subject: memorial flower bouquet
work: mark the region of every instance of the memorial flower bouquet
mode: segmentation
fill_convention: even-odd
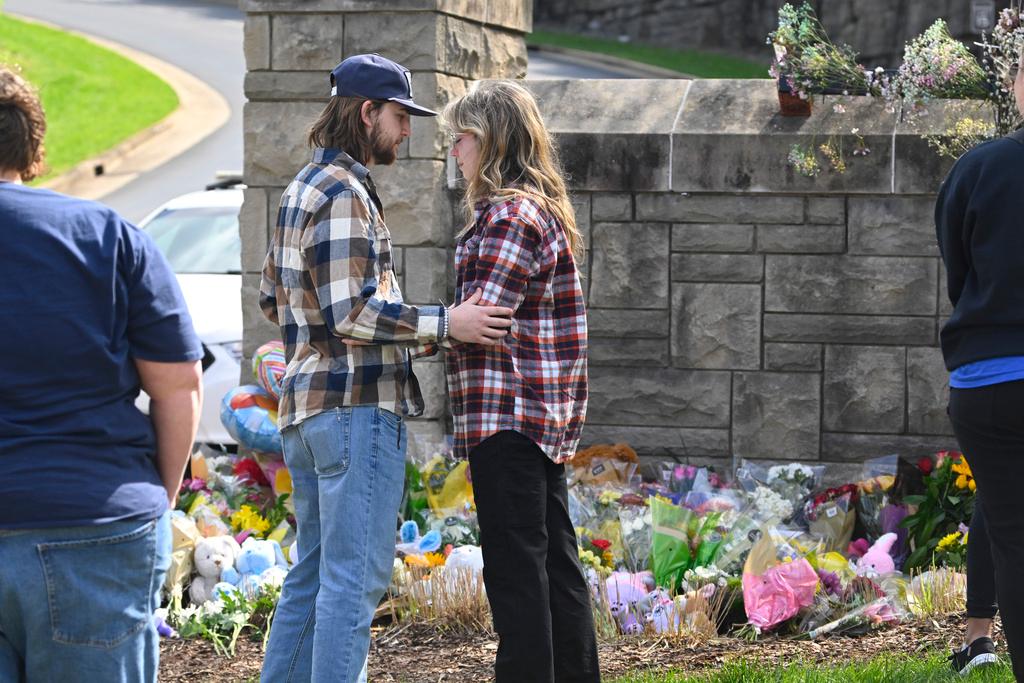
[[[959,530],[960,525],[968,523],[973,512],[976,486],[967,461],[961,453],[953,451],[939,453],[934,469],[925,478],[926,491],[923,495],[907,496],[903,502],[917,508],[899,524],[908,530],[911,550],[904,565],[904,571],[921,568],[931,563],[940,541]]]
[[[965,45],[951,36],[946,22],[939,18],[921,35],[909,42],[906,46],[902,63],[888,94],[892,105],[902,105],[904,109],[914,114],[923,113],[930,102],[936,99],[986,99],[990,92],[987,75],[979,62]]]

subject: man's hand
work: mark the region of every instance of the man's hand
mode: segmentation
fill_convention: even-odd
[[[507,333],[511,323],[512,308],[480,305],[482,290],[478,288],[474,294],[458,306],[449,310],[449,337],[458,341],[486,345],[497,345]],[[350,347],[374,345],[373,342],[349,338],[344,338],[343,343]]]
[[[507,333],[512,323],[510,317],[513,313],[513,309],[505,307],[482,305],[478,304],[482,297],[482,289],[477,289],[470,297],[449,311],[449,336],[457,341],[492,346],[497,345]]]

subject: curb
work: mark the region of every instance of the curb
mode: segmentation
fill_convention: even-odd
[[[56,177],[42,183],[40,187],[85,199],[96,200],[117,190],[149,171],[183,153],[223,126],[229,119],[231,111],[226,99],[209,85],[182,69],[147,54],[121,44],[25,16],[11,13],[18,20],[49,27],[80,37],[129,59],[168,83],[177,95],[180,105],[163,119],[123,141],[113,148],[80,163]],[[102,175],[96,175],[94,169],[101,164],[103,168]]]
[[[633,77],[657,79],[691,79],[696,78],[691,75],[668,69],[604,54],[558,46],[542,45],[528,45],[528,51],[555,54],[569,58],[573,61],[596,64],[613,68]]]

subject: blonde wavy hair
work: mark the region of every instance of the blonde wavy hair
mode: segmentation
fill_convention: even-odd
[[[493,203],[519,196],[530,198],[555,217],[562,226],[574,257],[579,259],[583,250],[583,239],[578,229],[555,147],[542,119],[535,99],[531,93],[519,84],[507,81],[481,83],[477,89],[449,103],[442,113],[442,123],[452,134],[467,133],[474,135],[479,144],[479,163],[476,176],[468,179],[465,202],[469,223],[465,230],[471,228],[474,205],[483,200]]]

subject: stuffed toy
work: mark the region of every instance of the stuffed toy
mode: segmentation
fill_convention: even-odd
[[[287,564],[280,546],[276,541],[258,539],[250,536],[244,542],[233,568],[227,570],[222,573],[222,579],[238,588],[246,598],[252,599],[257,596],[269,585],[280,585],[287,572]]]
[[[605,587],[609,608],[621,631],[626,634],[639,634],[643,632],[644,627],[637,617],[645,611],[645,604],[653,588],[653,578],[649,572],[639,573],[613,572],[605,581]]]
[[[396,551],[402,555],[422,554],[437,551],[441,546],[442,540],[440,531],[433,530],[421,537],[417,523],[411,520],[403,522],[400,528],[400,543],[396,545]]]
[[[221,581],[222,576],[225,571],[233,571],[234,563],[241,550],[236,540],[228,535],[201,538],[196,542],[193,554],[193,561],[198,574],[192,581],[189,590],[189,595],[193,604],[199,605],[214,598],[214,586]]]
[[[447,557],[446,568],[470,570],[478,574],[482,573],[483,569],[483,561],[481,547],[470,545],[453,548]]]
[[[646,619],[656,633],[679,633],[681,628],[706,630],[713,626],[705,613],[697,608],[701,605],[705,605],[714,595],[717,589],[714,584],[708,584],[698,589],[691,590],[672,599],[664,589],[657,589],[649,594],[648,598],[651,602],[651,610]]]
[[[636,472],[639,460],[635,451],[624,443],[613,445],[596,445],[579,451],[571,461],[571,485],[580,482],[592,485],[611,484],[627,484]]]
[[[856,572],[857,576],[872,577],[888,574],[895,571],[895,564],[890,552],[898,536],[894,533],[887,533],[879,537],[863,556],[858,559],[856,565]]]

